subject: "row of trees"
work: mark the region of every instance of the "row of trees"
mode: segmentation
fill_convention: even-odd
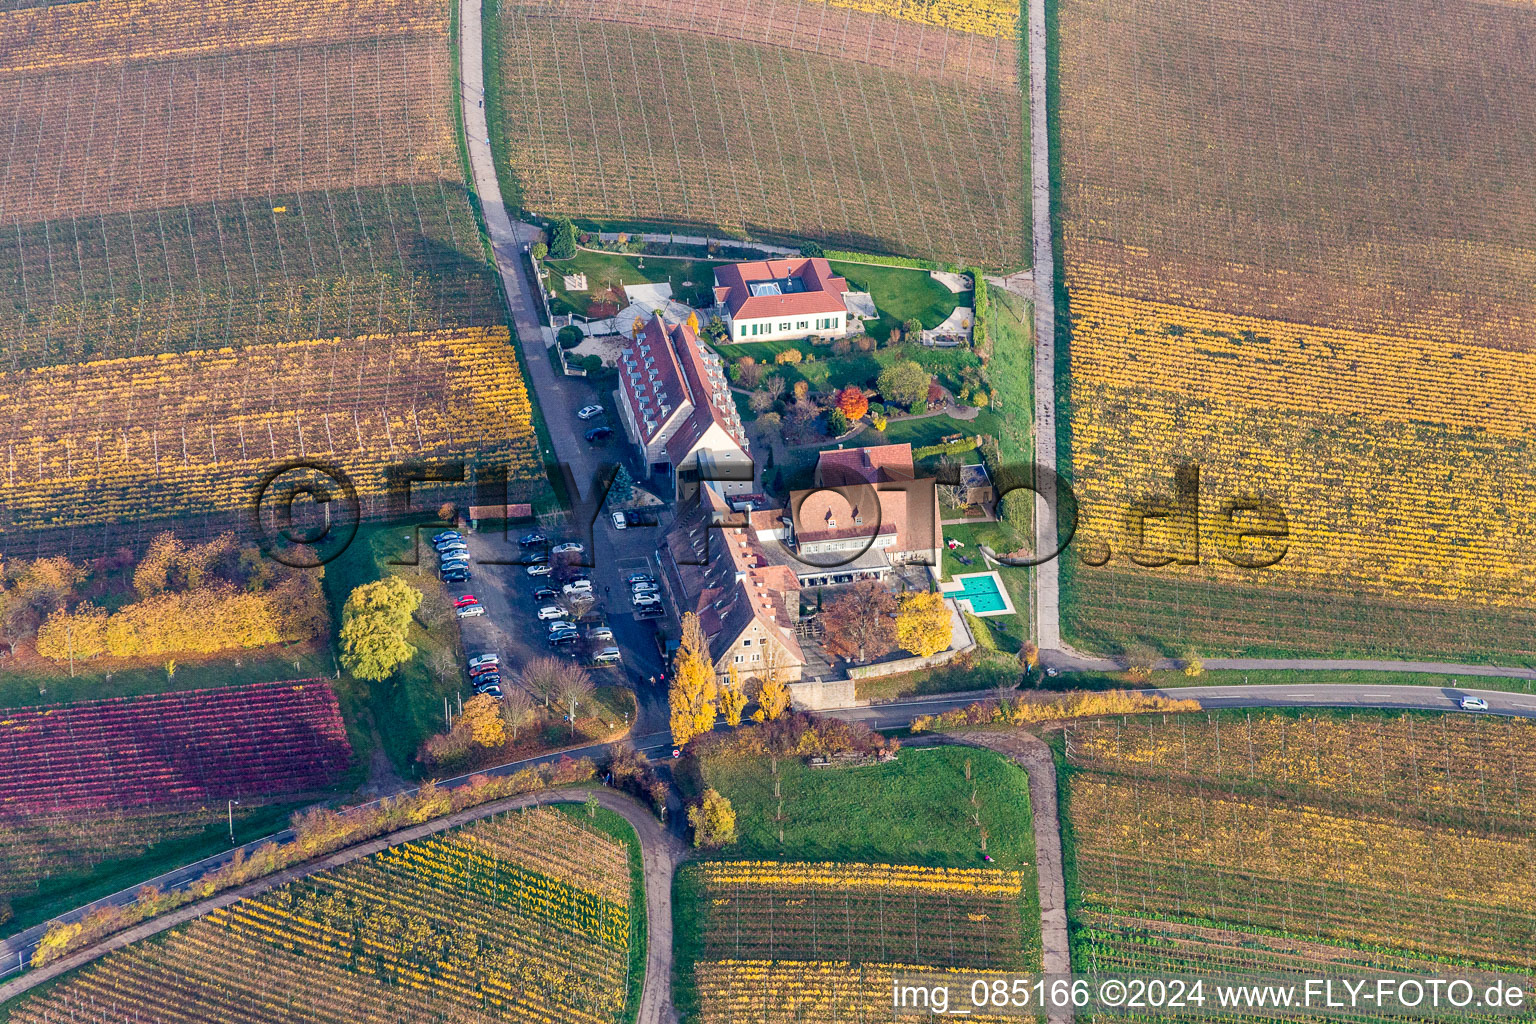
[[[232,533],[221,535],[205,543],[188,545],[168,531],[155,537],[144,554],[136,560],[129,549],[90,563],[75,563],[62,556],[0,566],[0,643],[10,646],[32,637],[39,656],[70,665],[104,655],[122,658],[159,657],[176,653],[206,653],[312,639],[325,631],[328,618],[318,573],[296,571],[265,558],[255,547],[240,547]],[[120,603],[125,590],[134,598],[110,613],[97,602]]]
[[[517,744],[520,736],[560,715],[569,723],[570,733],[574,736],[576,719],[584,709],[591,709],[596,687],[591,675],[585,668],[560,658],[546,656],[535,658],[525,664],[520,672],[502,682],[503,697],[499,700],[487,695],[477,695],[464,702],[462,712],[446,732],[429,738],[422,747],[420,759],[436,767],[462,764],[478,752]]]

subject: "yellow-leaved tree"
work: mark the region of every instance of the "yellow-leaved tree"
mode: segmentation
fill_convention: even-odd
[[[900,647],[919,657],[928,657],[948,648],[952,641],[952,618],[948,607],[937,592],[904,594],[899,601],[896,620],[896,639]]]
[[[697,735],[707,732],[713,727],[716,716],[717,685],[712,661],[698,616],[690,611],[683,616],[680,645],[674,659],[672,684],[669,693],[670,721],[674,744],[681,746]]]
[[[474,743],[483,747],[498,747],[505,742],[504,722],[496,699],[488,694],[478,694],[465,702],[460,721]]]
[[[763,680],[757,695],[759,707],[752,717],[756,722],[765,722],[777,720],[788,709],[790,702],[790,694],[781,676],[779,650],[776,645],[770,645],[766,658]]]
[[[726,683],[719,691],[719,708],[728,725],[733,728],[740,726],[747,699],[738,676],[735,665],[731,664],[728,669],[728,678]]]
[[[712,788],[707,788],[703,794],[700,802],[688,809],[688,820],[694,831],[694,844],[699,847],[714,848],[734,842],[737,837],[736,816],[730,800]]]

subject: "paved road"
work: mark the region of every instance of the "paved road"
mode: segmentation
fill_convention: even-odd
[[[1054,260],[1051,217],[1050,164],[1047,103],[1045,0],[1029,0],[1027,20],[1031,159],[1031,196],[1035,315],[1034,399],[1035,417],[1035,462],[1053,472],[1056,468]],[[1054,558],[1035,567],[1035,639],[1042,651],[1057,650],[1061,645],[1059,626],[1059,565]],[[1043,553],[1056,549],[1055,478],[1043,474],[1035,483],[1041,497],[1036,502],[1036,551]]]
[[[460,0],[460,72],[465,132],[475,191],[479,197],[506,299],[540,410],[546,418],[557,458],[571,469],[579,496],[587,495],[601,458],[571,425],[570,414],[588,402],[591,389],[584,379],[555,374],[544,342],[537,310],[538,296],[521,253],[528,237],[520,237],[503,201],[488,140],[489,134],[483,102],[482,0]]]
[[[645,888],[648,938],[647,965],[637,1024],[668,1024],[675,1019],[670,994],[672,935],[671,880],[677,866],[690,852],[680,838],[664,829],[647,809],[628,796],[600,787],[583,787],[555,792],[533,793],[496,801],[414,826],[256,881],[127,929],[96,945],[0,985],[0,1004],[115,950],[160,933],[192,919],[314,873],[331,870],[392,846],[410,842],[496,814],[538,804],[580,802],[595,796],[600,804],[624,816],[636,830],[640,845]]]

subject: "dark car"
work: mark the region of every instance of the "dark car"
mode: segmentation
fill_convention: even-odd
[[[542,533],[537,531],[525,535],[519,538],[519,545],[527,547],[540,545],[548,543],[548,537]]]
[[[559,597],[559,593],[554,589],[547,586],[540,586],[533,591],[532,596],[534,600],[539,601],[553,600]]]
[[[610,427],[604,426],[600,426],[588,430],[584,435],[586,440],[591,443],[595,443],[612,437],[614,432]]]

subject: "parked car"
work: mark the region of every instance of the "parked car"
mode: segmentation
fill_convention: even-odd
[[[1460,706],[1463,710],[1474,711],[1488,711],[1489,705],[1485,699],[1476,697],[1467,697],[1461,699]]]
[[[604,648],[593,655],[592,662],[594,666],[600,666],[615,665],[621,662],[622,656],[620,649],[614,645]]]
[[[612,512],[611,518],[615,529],[622,530],[627,529],[627,520],[625,514],[619,511]]]
[[[551,549],[552,554],[580,553],[584,551],[583,545],[578,542],[571,541],[558,544]]]
[[[456,614],[461,619],[472,617],[481,617],[485,615],[485,610],[484,606],[476,604],[459,608]]]
[[[603,405],[593,404],[583,407],[576,414],[580,420],[590,420],[604,413]]]
[[[473,595],[465,595],[458,598],[453,602],[453,607],[458,608],[478,604],[478,599]]]
[[[611,628],[604,626],[598,626],[588,630],[586,634],[587,639],[593,641],[611,641],[615,638]]]
[[[559,595],[552,587],[541,585],[534,590],[532,594],[534,600],[539,601],[548,601],[556,599]]]
[[[544,544],[548,542],[548,537],[541,532],[534,531],[519,538],[519,545],[526,547],[535,546]]]
[[[541,563],[536,563],[527,566],[525,571],[527,575],[535,577],[549,575],[552,571],[551,567],[547,564]]]
[[[614,432],[611,427],[602,426],[589,429],[584,435],[586,440],[590,443],[595,443],[612,437]]]
[[[540,621],[545,621],[563,618],[565,613],[563,609],[555,605],[544,605],[539,608],[537,612],[537,616]]]
[[[548,623],[548,634],[553,635],[569,631],[575,631],[577,627],[575,623],[565,620],[560,620]]]
[[[494,665],[499,664],[499,655],[492,653],[483,653],[469,658],[468,665],[472,669],[486,665]]]
[[[462,535],[456,531],[444,531],[433,536],[432,541],[434,545],[449,540],[463,540]]]

